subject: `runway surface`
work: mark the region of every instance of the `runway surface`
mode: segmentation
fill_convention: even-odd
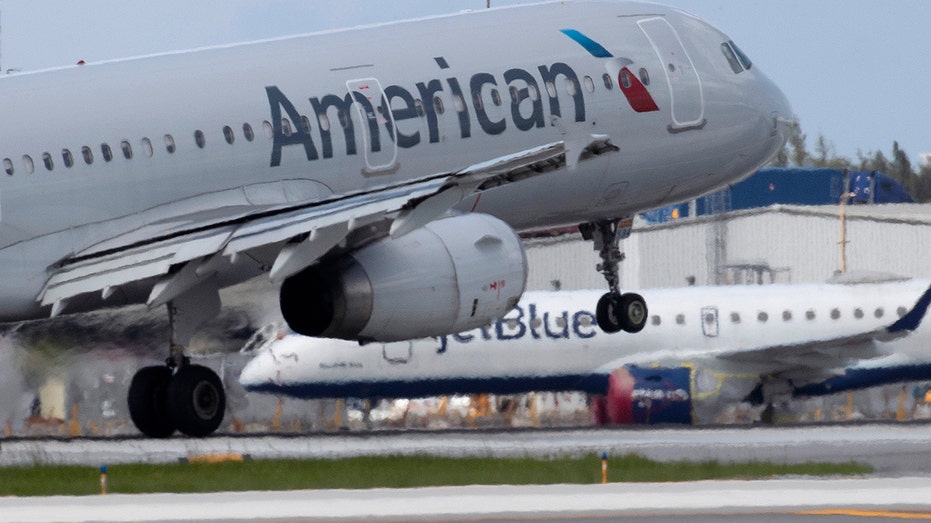
[[[218,437],[203,439],[174,438],[167,440],[0,440],[0,466],[58,463],[98,465],[137,462],[170,462],[202,455],[240,453],[256,458],[344,457],[366,455],[519,456],[574,455],[607,452],[613,455],[636,453],[658,460],[772,461],[777,463],[858,461],[872,465],[877,472],[870,478],[784,479],[761,481],[709,481],[678,483],[616,483],[605,485],[484,486],[408,489],[336,490],[194,494],[113,495],[80,497],[0,498],[0,521],[341,521],[546,522],[557,521],[599,522],[619,520],[654,523],[672,519],[692,522],[797,521],[931,520],[931,424],[852,425],[691,429],[616,429],[434,432],[378,432],[300,436]]]
[[[517,456],[581,455],[606,452],[610,455],[636,453],[655,460],[771,461],[778,463],[796,463],[810,461],[848,462],[853,461],[870,464],[879,475],[931,475],[931,424],[845,424],[827,426],[763,427],[697,429],[615,429],[425,432],[402,431],[304,435],[300,436],[216,437],[205,439],[174,438],[166,440],[129,439],[119,440],[0,440],[0,466],[30,465],[35,463],[99,465],[143,462],[152,463],[174,462],[195,456],[231,453],[244,454],[256,459],[277,458],[335,458],[366,455]]]
[[[885,521],[907,513],[911,519],[931,519],[931,483],[925,478],[877,478],[869,479],[737,481],[707,481],[684,483],[610,484],[606,485],[492,486],[449,487],[394,490],[390,489],[228,493],[180,495],[118,495],[87,497],[0,498],[0,522],[77,521],[293,521],[362,520],[387,521],[601,521],[630,518],[634,521],[667,521],[671,519],[693,521],[838,521],[872,519]]]

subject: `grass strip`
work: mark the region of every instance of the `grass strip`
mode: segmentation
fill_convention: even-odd
[[[398,488],[484,484],[550,484],[554,483],[591,484],[601,482],[601,459],[593,454],[580,458],[533,459],[529,458],[448,458],[425,456],[362,457],[336,460],[262,460],[237,462],[115,465],[108,467],[108,489],[110,493],[182,493],[259,490]],[[717,462],[658,462],[632,454],[609,459],[608,482],[662,482],[710,479],[758,479],[789,475],[819,476],[859,475],[871,472],[870,466],[853,463],[809,463],[788,465],[760,462],[730,464]],[[100,495],[100,474],[98,469],[84,466],[32,466],[0,469],[0,495],[30,496],[49,495]]]

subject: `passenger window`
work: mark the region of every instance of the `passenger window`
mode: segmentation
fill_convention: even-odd
[[[840,309],[835,308],[833,310],[832,308],[830,315],[831,319],[836,320],[840,318],[841,314],[839,310]]]
[[[593,93],[595,89],[594,80],[589,76],[585,76],[583,82],[584,80],[585,87],[586,89],[589,93]]]
[[[578,91],[578,86],[575,80],[570,78],[566,78],[566,88],[567,92],[570,96],[574,96]]]
[[[101,143],[101,152],[105,162],[110,162],[113,158],[112,150],[110,146],[105,143]]]
[[[652,317],[652,323],[654,326],[658,326],[661,325],[661,320],[660,316],[656,315],[655,315],[653,316]]]
[[[196,130],[194,134],[195,142],[198,148],[203,149],[205,146],[205,137],[204,133],[200,130]]]
[[[293,134],[292,127],[290,121],[286,118],[282,118],[281,123],[282,133],[286,136],[290,136]]]
[[[605,73],[602,78],[606,89],[608,90],[612,90],[613,88],[613,81],[611,76],[607,73]]]
[[[250,142],[254,140],[255,135],[253,129],[251,125],[247,123],[244,123],[242,129],[243,127],[243,134],[246,140]],[[307,124],[309,128],[309,120]],[[306,117],[303,118],[306,120]]]
[[[146,157],[152,157],[154,153],[152,143],[148,138],[144,137],[141,141],[141,144]]]
[[[302,131],[306,134],[310,134],[311,130],[311,126],[309,118],[305,116],[301,116],[300,120],[301,126]],[[247,138],[248,141],[251,141],[251,139]]]
[[[121,143],[121,148],[123,155],[125,159],[131,159],[133,155],[131,144],[128,141],[124,140]]]
[[[807,320],[811,321],[815,319],[816,317],[815,311],[813,310],[809,310],[806,312],[806,316]]]
[[[787,322],[792,320],[792,315],[791,311],[787,310],[785,310],[782,315],[783,321]]]
[[[340,124],[343,129],[347,129],[350,128],[352,123],[350,113],[348,110],[339,110],[337,112]]]
[[[7,158],[4,158],[3,162],[5,170],[7,174],[12,176],[14,173],[14,167],[11,159]]]
[[[860,308],[855,308],[854,311],[854,317],[857,319],[862,319],[864,315],[863,310]]]
[[[223,126],[223,133],[225,141],[229,144],[234,144],[235,137],[232,128],[228,126]]]
[[[458,95],[453,95],[453,101],[455,110],[460,113],[465,111],[465,105],[462,97]],[[380,113],[381,111],[381,107],[379,107]]]
[[[500,93],[497,89],[492,89],[490,92],[493,103],[496,106],[501,106],[502,104],[502,99]]]
[[[27,173],[32,174],[34,171],[34,163],[32,158],[28,155],[25,155],[21,158],[23,159],[25,170],[26,168]]]
[[[481,94],[479,91],[475,91],[474,93],[473,91],[473,105],[474,105],[476,109],[483,109],[483,103]]]
[[[435,96],[433,100],[434,107],[437,114],[441,115],[445,113],[445,108],[444,104],[442,100],[439,96]]]
[[[62,149],[62,156],[63,162],[66,168],[70,168],[74,165],[73,155],[69,149]]]
[[[676,323],[680,325],[684,325],[685,323],[685,318],[684,314],[678,314],[676,317]]]
[[[90,165],[93,163],[93,153],[91,148],[87,146],[82,146],[82,156],[85,164]]]
[[[758,321],[762,323],[764,323],[768,321],[768,314],[765,312],[762,312],[762,311],[758,313]]]
[[[329,131],[330,127],[329,117],[324,113],[318,114],[318,122],[322,131]]]
[[[532,101],[537,101],[540,97],[538,88],[534,85],[529,85],[528,88],[528,92],[529,96]]]
[[[173,136],[169,134],[165,134],[163,138],[165,144],[166,150],[169,154],[173,154],[176,150],[176,144]]]
[[[627,89],[631,87],[632,83],[630,78],[630,74],[627,70],[622,70],[620,74],[619,79],[621,83],[622,88]]]
[[[897,308],[897,314],[899,318],[903,317],[906,315],[907,311],[908,310],[904,307],[901,306]]]
[[[519,94],[520,94],[518,89],[516,86],[512,86],[509,88],[509,92],[511,99],[511,101],[512,105],[516,105],[519,99]]]
[[[877,308],[874,313],[874,316],[878,319],[883,317],[884,313],[884,309],[882,308]]]
[[[274,130],[271,124],[271,123],[266,120],[267,121],[263,121],[263,128],[266,138],[271,139],[274,137]]]
[[[551,81],[546,81],[545,86],[546,90],[550,98],[555,98],[557,97],[557,93],[555,84]]]
[[[53,170],[54,166],[52,158],[50,154],[46,152],[47,153],[43,153],[42,157],[45,168],[49,171]]]
[[[735,324],[737,324],[741,323],[741,318],[739,313],[737,312],[732,312],[730,315],[731,322]]]
[[[640,79],[644,86],[646,86],[650,85],[650,79],[648,71],[644,68],[640,68],[639,73]]]

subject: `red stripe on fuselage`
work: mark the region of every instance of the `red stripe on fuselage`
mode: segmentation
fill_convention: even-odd
[[[647,112],[658,111],[659,108],[647,89],[637,76],[632,73],[626,66],[619,71],[617,80],[619,86],[632,108],[638,113]]]

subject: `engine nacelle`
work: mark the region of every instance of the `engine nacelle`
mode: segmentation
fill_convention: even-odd
[[[312,266],[286,280],[282,286],[280,296],[281,311],[292,330],[303,335],[367,341],[393,341],[450,334],[480,327],[505,314],[516,305],[525,288],[527,271],[526,256],[518,235],[503,221],[486,214],[468,214],[437,220],[397,239],[386,238],[347,255]]]
[[[592,404],[595,423],[600,425],[613,424],[692,424],[691,369],[685,367],[671,368],[645,368],[633,366],[628,366],[614,371],[608,376],[606,395],[594,397]]]

